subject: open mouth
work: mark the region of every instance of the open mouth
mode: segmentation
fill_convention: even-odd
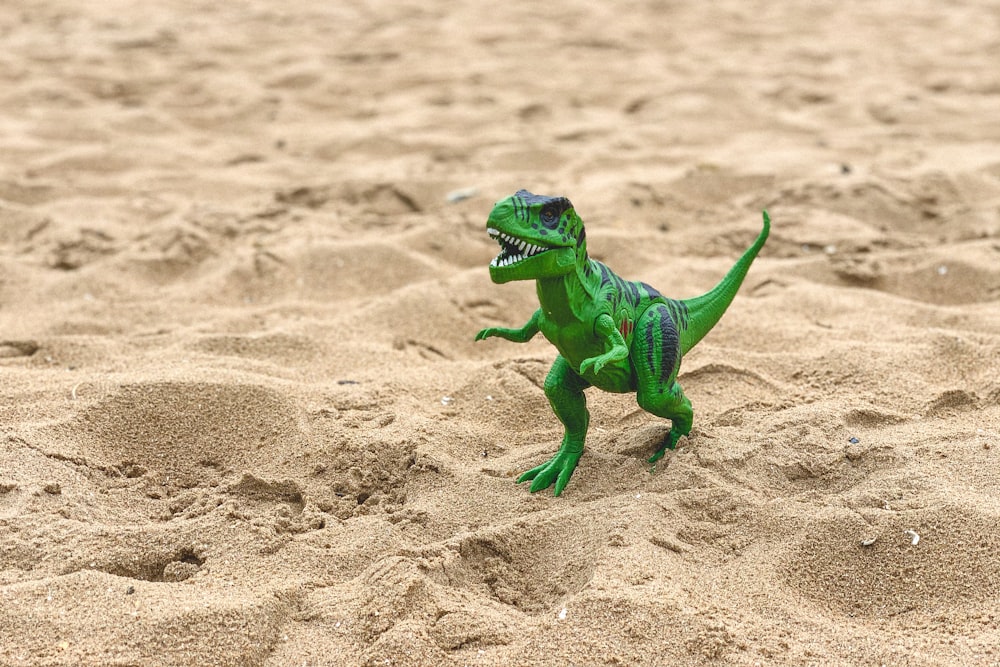
[[[493,228],[487,228],[488,235],[498,242],[501,247],[500,253],[492,260],[490,265],[494,267],[503,267],[511,265],[544,252],[549,248],[535,245],[501,232]]]

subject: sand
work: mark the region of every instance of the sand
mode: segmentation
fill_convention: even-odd
[[[598,3],[536,2],[69,2],[25,0],[0,9],[0,665],[998,665],[1000,658],[1000,16],[992,2]],[[754,238],[765,207],[774,219],[773,234],[726,317],[683,362],[681,380],[695,407],[695,431],[654,467],[644,461],[669,424],[637,409],[633,396],[589,392],[592,419],[587,451],[563,497],[529,493],[514,477],[553,455],[562,434],[540,387],[556,351],[546,342],[472,341],[482,326],[520,326],[537,306],[531,283],[491,284],[486,267],[498,249],[484,232],[491,203],[521,188],[571,198],[586,223],[592,256],[679,299],[709,290]]]

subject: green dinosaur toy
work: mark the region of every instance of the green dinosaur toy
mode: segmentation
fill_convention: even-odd
[[[588,257],[584,225],[567,198],[535,195],[523,189],[495,205],[487,221],[487,232],[502,248],[488,269],[493,283],[535,279],[540,307],[520,329],[486,327],[476,335],[476,341],[495,336],[515,342],[526,342],[540,331],[560,352],[545,380],[544,392],[565,430],[561,446],[553,459],[520,475],[517,483],[532,480],[531,493],[555,484],[554,495],[560,496],[581,457],[589,422],[584,390],[590,386],[616,393],[636,392],[639,407],[672,422],[671,430],[649,461],[654,463],[691,430],[693,415],[691,404],[676,381],[681,359],[720,319],[735,296],[749,268],[767,239],[771,223],[766,210],[763,214],[763,228],[758,237],[715,288],[701,296],[685,300],[668,299],[646,283],[623,280],[603,264]]]

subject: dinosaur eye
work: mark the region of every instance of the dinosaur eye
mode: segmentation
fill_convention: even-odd
[[[559,214],[557,210],[554,206],[544,206],[540,212],[540,221],[547,227],[554,228],[558,222],[559,218]]]

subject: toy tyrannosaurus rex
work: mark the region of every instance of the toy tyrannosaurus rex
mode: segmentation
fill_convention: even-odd
[[[487,327],[478,333],[475,340],[496,336],[515,342],[526,342],[540,331],[560,352],[544,383],[545,394],[565,430],[561,446],[553,459],[522,474],[516,482],[532,480],[532,493],[555,484],[554,494],[558,496],[567,484],[583,452],[589,419],[584,390],[591,386],[614,393],[636,392],[639,407],[672,422],[671,430],[649,461],[654,463],[691,430],[693,415],[691,404],[676,381],[681,359],[720,319],[735,296],[749,268],[767,239],[771,222],[765,210],[762,232],[716,287],[704,295],[685,300],[668,299],[648,284],[623,280],[603,264],[588,257],[584,225],[567,198],[536,195],[523,190],[495,204],[487,222],[487,233],[501,245],[501,251],[488,267],[493,283],[535,279],[540,307],[521,329]]]

